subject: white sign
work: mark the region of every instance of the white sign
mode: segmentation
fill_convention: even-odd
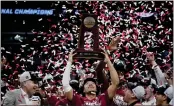
[[[18,14],[27,15],[53,15],[53,9],[46,9],[48,10],[42,9],[13,9],[7,8],[5,9],[1,9],[1,14],[13,14],[20,15]]]

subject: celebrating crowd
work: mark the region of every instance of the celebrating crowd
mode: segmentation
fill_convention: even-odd
[[[158,105],[160,106],[173,104],[173,53],[172,51],[173,47],[172,25],[173,1],[89,1],[57,1],[52,3],[50,7],[55,8],[54,14],[57,18],[42,18],[37,21],[40,27],[32,30],[35,35],[34,39],[29,44],[19,38],[21,45],[20,50],[12,50],[15,48],[7,47],[1,47],[1,79],[1,100],[3,106],[29,105],[56,106],[105,106],[109,105],[118,106],[129,105],[127,106],[146,105]],[[104,60],[96,60],[74,59],[73,57],[75,53],[73,50],[77,48],[80,24],[81,24],[81,14],[86,13],[94,14],[98,16],[99,36],[100,48],[103,49]],[[88,49],[91,42],[90,41],[85,43],[85,48]]]

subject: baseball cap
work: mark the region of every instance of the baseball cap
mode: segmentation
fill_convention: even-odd
[[[37,82],[39,79],[36,74],[32,74],[31,72],[26,71],[20,75],[19,81],[22,82],[29,80],[31,80],[35,82]]]
[[[173,97],[173,87],[171,86],[161,86],[157,88],[156,92],[159,94],[165,95],[170,99],[174,98]]]
[[[138,99],[140,100],[144,98],[145,92],[145,90],[143,86],[139,85],[137,84],[139,83],[134,82],[134,83],[132,82],[128,82],[127,85],[128,89],[132,90],[132,91],[137,98]]]

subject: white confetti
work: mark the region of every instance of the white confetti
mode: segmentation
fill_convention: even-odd
[[[24,42],[20,39],[19,40],[20,42]]]
[[[66,11],[68,12],[66,13],[71,13],[72,11],[72,9],[70,9]]]
[[[160,19],[159,21],[158,21],[160,25],[161,23]]]
[[[172,2],[169,2],[170,5],[173,5]]]
[[[165,28],[161,25],[156,28]]]
[[[129,42],[134,46],[136,46],[136,44],[132,41]]]
[[[11,52],[7,51],[6,52],[7,54],[11,54]]]
[[[54,55],[55,57],[56,52],[54,49],[52,52]]]
[[[25,24],[25,20],[23,20],[23,24]]]
[[[38,21],[42,21],[44,19],[41,18],[39,19],[38,20]]]
[[[23,48],[27,46],[25,45],[21,45],[22,48],[23,46]]]

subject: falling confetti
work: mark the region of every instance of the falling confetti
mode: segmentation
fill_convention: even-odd
[[[38,27],[33,26],[32,32],[35,38],[31,39],[32,43],[27,45],[24,43],[28,43],[19,35],[15,35],[14,39],[21,42],[21,48],[19,53],[14,54],[10,48],[4,47],[1,55],[7,58],[12,56],[11,60],[7,62],[11,64],[5,64],[2,68],[2,81],[4,77],[8,84],[9,89],[13,89],[13,86],[9,86],[12,80],[15,80],[13,73],[6,73],[10,70],[14,69],[18,72],[23,72],[26,70],[34,71],[38,72],[40,77],[42,77],[46,81],[50,88],[54,88],[53,85],[56,85],[58,88],[61,87],[61,76],[65,69],[66,64],[68,59],[69,49],[76,49],[78,44],[79,31],[79,27],[81,22],[80,16],[83,15],[80,13],[94,13],[99,14],[98,19],[99,32],[100,40],[100,47],[107,47],[110,41],[110,38],[117,36],[121,36],[121,41],[118,46],[118,50],[114,52],[112,58],[116,58],[124,60],[127,66],[128,73],[128,77],[133,77],[136,73],[140,74],[144,71],[149,69],[148,63],[142,60],[147,60],[143,54],[149,51],[153,51],[155,54],[155,56],[162,68],[165,64],[169,64],[173,63],[172,57],[173,53],[172,51],[173,49],[172,32],[172,28],[173,18],[171,14],[173,2],[169,1],[161,2],[159,7],[156,5],[156,1],[147,2],[141,1],[137,2],[137,1],[118,2],[121,4],[117,6],[118,1],[114,1],[87,2],[83,3],[79,1],[66,2],[65,4],[60,1],[55,1],[51,7],[56,9],[55,14],[56,19],[50,17],[46,18],[37,18],[37,23],[34,24]],[[92,62],[88,60],[86,61],[76,61],[72,67],[75,71],[72,71],[77,75],[84,75],[88,71],[95,71],[92,67]],[[167,56],[163,56],[164,50],[169,53]],[[86,47],[90,47],[87,43],[91,43],[89,39],[87,42]],[[41,65],[37,63],[37,60],[41,61]],[[23,24],[27,24],[23,18]],[[14,22],[18,23],[18,20],[14,20]],[[15,0],[16,4],[21,4],[16,1]],[[63,11],[59,11],[60,7]],[[7,78],[9,76],[14,79]],[[47,81],[52,78],[52,81]],[[28,38],[27,41],[31,41]],[[77,81],[80,79],[76,79]]]

